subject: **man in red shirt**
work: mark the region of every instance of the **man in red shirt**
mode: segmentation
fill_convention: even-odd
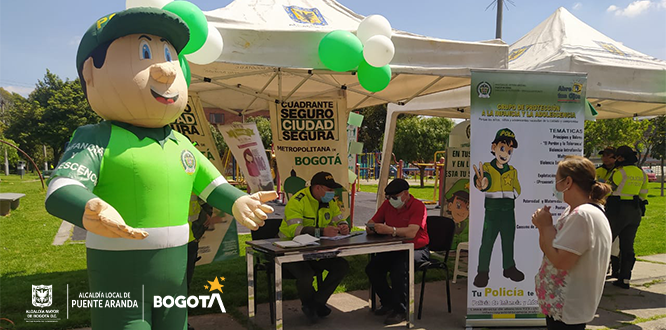
[[[406,241],[414,244],[414,260],[409,261],[407,252],[401,251],[381,253],[374,256],[366,268],[366,273],[377,294],[380,298],[381,308],[375,311],[375,315],[382,316],[387,315],[384,324],[396,324],[405,320],[409,262],[421,263],[429,260],[429,252],[428,247],[429,239],[426,224],[427,213],[425,205],[409,193],[409,184],[404,179],[395,179],[385,187],[386,200],[368,223],[365,230],[370,234],[390,235],[410,239]],[[391,287],[387,281],[387,273],[390,273]]]

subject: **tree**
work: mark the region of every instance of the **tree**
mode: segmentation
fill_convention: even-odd
[[[427,163],[433,162],[434,153],[437,151],[445,150],[448,140],[449,135],[453,126],[453,122],[449,118],[433,117],[424,117],[411,115],[399,116],[396,125],[396,131],[394,140],[393,151],[398,159],[401,159],[406,162]],[[419,166],[421,179],[420,183],[422,188],[424,185],[425,165]]]
[[[616,119],[608,119],[593,121],[585,121],[585,127],[584,150],[585,156],[589,158],[595,152],[609,146],[618,147],[622,145],[634,145],[641,137],[644,124],[631,118],[620,118]]]
[[[53,152],[54,162],[58,161],[64,151],[65,144],[71,137],[76,129],[80,126],[97,123],[102,119],[92,111],[81,88],[79,79],[72,81],[63,81],[56,75],[47,70],[43,80],[38,81],[35,90],[29,95],[28,99],[16,98],[14,104],[10,107],[11,117],[6,133],[7,136],[15,140],[23,150],[32,155],[39,155],[43,154],[41,145],[48,145]]]
[[[363,121],[358,133],[358,141],[363,143],[364,150],[367,152],[380,152],[383,147],[383,140],[386,121],[387,108],[386,104],[383,104],[365,108],[360,110],[360,114],[364,116]]]
[[[649,142],[652,146],[651,153],[652,157],[661,160],[661,196],[664,196],[664,162],[666,159],[666,115],[662,115],[651,119],[654,129],[653,133],[650,137]]]

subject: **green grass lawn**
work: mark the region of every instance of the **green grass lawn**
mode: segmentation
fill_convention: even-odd
[[[69,284],[70,300],[74,294],[88,291],[88,282],[86,268],[85,245],[76,243],[59,246],[50,245],[62,221],[47,214],[43,205],[45,194],[37,177],[28,175],[22,181],[18,176],[0,177],[0,192],[26,193],[19,208],[6,217],[0,217],[0,318],[7,318],[15,322],[18,329],[44,329],[44,323],[24,323],[25,309],[31,309],[31,285],[53,285],[54,302],[50,308],[60,310],[61,321],[53,326],[49,325],[49,329],[64,329],[89,326],[89,309],[70,309],[68,321],[66,317],[66,288]],[[216,276],[225,277],[223,299],[226,309],[238,319],[244,319],[236,309],[247,304],[246,266],[244,257],[245,243],[251,235],[239,235],[241,256],[232,260],[196,267],[191,295],[205,294],[204,284]],[[650,183],[650,205],[637,235],[636,250],[639,256],[666,252],[666,243],[663,239],[663,234],[666,230],[666,197],[659,197],[658,184]],[[351,266],[350,273],[338,288],[337,292],[368,289],[368,282],[364,270],[368,256],[357,256],[348,259]],[[260,303],[267,301],[265,273],[257,276],[257,298]],[[286,280],[284,286],[284,299],[297,299],[294,281]],[[411,188],[412,193],[419,198],[432,198],[432,186],[424,188]],[[441,272],[433,271],[428,273],[428,280],[438,280],[444,278]],[[213,312],[206,309],[194,309],[189,312],[194,315]],[[372,186],[362,185],[362,191],[371,191]]]

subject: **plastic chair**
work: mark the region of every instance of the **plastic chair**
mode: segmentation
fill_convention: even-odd
[[[269,297],[269,304],[271,324],[274,324],[275,310],[274,283],[274,261],[270,258],[261,261],[262,254],[258,254],[256,258],[256,262],[253,266],[255,277],[255,284],[259,270],[267,273],[266,277]],[[270,218],[265,221],[264,226],[260,227],[255,231],[251,231],[252,240],[257,240],[277,238],[282,220],[281,218]],[[283,269],[283,279],[295,279],[294,275]],[[320,287],[323,281],[323,274],[319,271],[316,275],[318,287]],[[255,296],[254,303],[254,309],[257,310],[257,300]]]
[[[435,216],[427,216],[427,228],[429,239],[428,247],[431,252],[437,252],[442,253],[444,257],[443,261],[432,259],[417,266],[416,271],[423,271],[421,286],[421,290],[418,311],[418,319],[421,319],[426,280],[427,269],[443,269],[446,277],[446,292],[448,312],[451,313],[450,285],[449,280],[449,270],[447,264],[455,229],[455,224],[453,220],[447,217]]]
[[[461,250],[464,250],[469,251],[469,243],[467,242],[462,242],[458,244],[456,251],[454,270],[453,278],[452,282],[456,284],[457,277],[460,276],[468,276],[468,275],[467,271],[463,271],[459,270],[459,262],[460,254]]]

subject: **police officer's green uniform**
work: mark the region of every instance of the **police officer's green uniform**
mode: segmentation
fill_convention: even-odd
[[[609,179],[613,169],[611,167],[610,169],[605,167],[603,164],[596,168],[596,177],[597,181],[602,182],[607,182]]]
[[[606,214],[610,223],[613,239],[619,236],[620,246],[620,261],[619,282],[624,283],[628,286],[635,260],[634,247],[634,241],[647,201],[648,183],[647,176],[639,167],[622,162],[614,169],[608,182],[614,190],[607,199]],[[616,155],[621,157],[624,150],[620,147]],[[626,160],[635,156],[630,155],[624,155]],[[629,163],[635,163],[635,161],[630,160]]]
[[[326,207],[320,207],[320,202],[312,196],[309,186],[295,193],[285,207],[285,218],[280,227],[280,237],[287,238],[291,238],[301,234],[302,227],[310,227],[323,228],[331,224],[336,226],[341,223],[348,223],[342,217],[341,212],[335,200],[328,202]]]
[[[346,260],[342,258],[330,258],[285,264],[284,268],[296,278],[298,294],[304,309],[318,310],[318,314],[348,271],[349,266]],[[292,238],[296,235],[300,235],[304,227],[310,227],[321,228],[323,236],[323,228],[330,226],[336,226],[342,223],[348,223],[342,217],[339,207],[334,199],[326,203],[321,203],[311,193],[311,187],[307,187],[294,194],[285,207],[285,217],[280,227],[279,236],[283,238]],[[319,284],[316,293],[312,285],[315,272],[326,269],[328,274],[323,282]]]
[[[93,329],[184,329],[187,308],[153,308],[153,296],[186,296],[186,273],[187,245],[189,238],[188,214],[190,197],[192,191],[213,206],[230,214],[234,200],[245,194],[229,184],[209,160],[199,152],[186,137],[167,126],[153,129],[136,127],[125,123],[104,121],[98,124],[84,126],[77,129],[52,177],[47,194],[46,207],[49,212],[82,228],[82,218],[87,201],[99,197],[114,207],[129,226],[147,231],[149,236],[142,240],[104,237],[88,232],[86,242],[90,288],[92,292],[130,292],[131,299],[138,301],[140,308],[92,309]]]
[[[515,220],[515,200],[520,193],[521,189],[516,169],[512,165],[505,164],[501,169],[497,167],[495,159],[490,162],[483,164],[484,177],[488,178],[488,187],[482,191],[485,193],[485,207],[484,224],[479,255],[479,259],[478,272],[488,272],[493,246],[498,234],[501,236],[501,240],[503,264],[503,269],[506,270],[515,266],[514,253],[514,243],[516,223]]]

